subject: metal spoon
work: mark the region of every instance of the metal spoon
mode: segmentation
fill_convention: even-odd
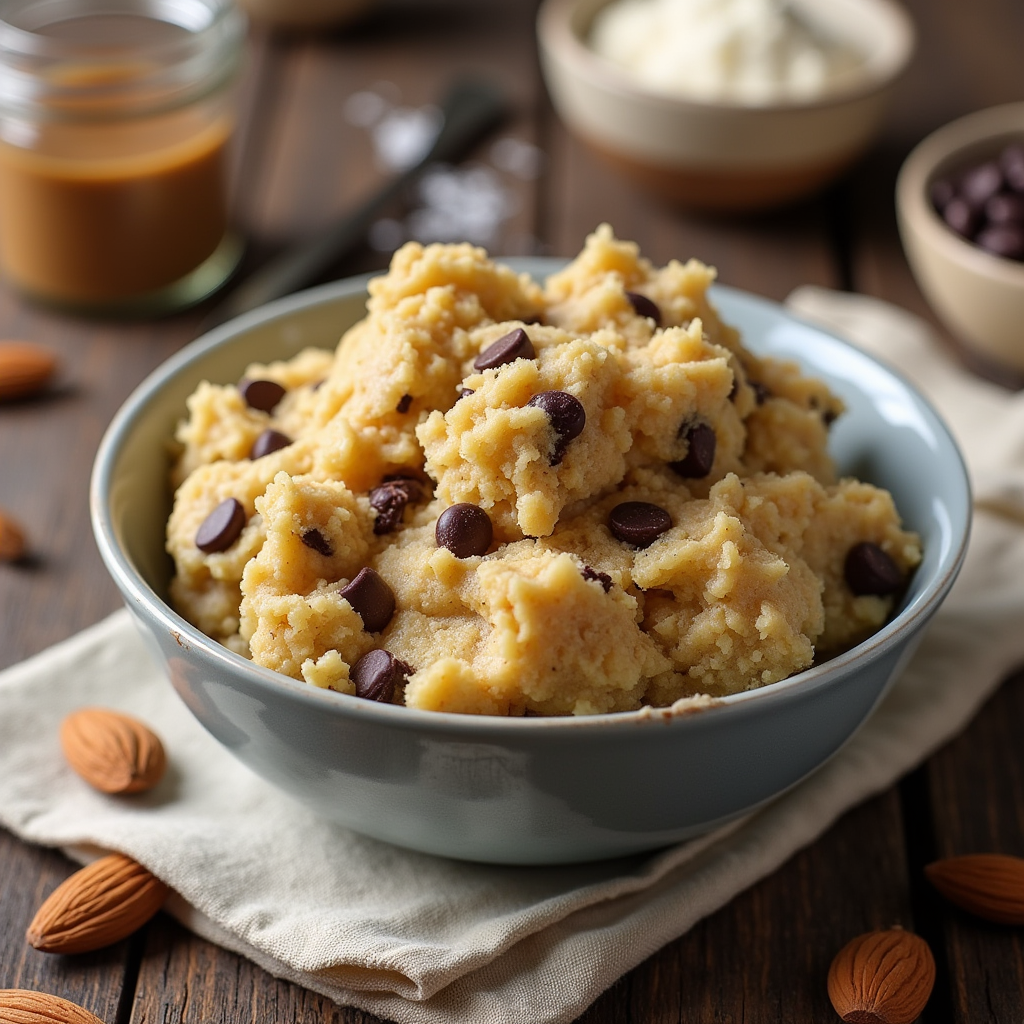
[[[442,126],[431,147],[420,161],[393,178],[358,207],[313,236],[295,244],[271,260],[237,287],[203,319],[204,330],[267,302],[291,293],[309,284],[363,240],[369,228],[387,206],[431,164],[456,161],[508,112],[504,95],[490,82],[467,79],[455,82],[442,104]]]

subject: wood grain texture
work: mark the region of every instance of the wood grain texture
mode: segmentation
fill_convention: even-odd
[[[151,369],[192,336],[185,318],[145,327],[117,324],[84,324],[51,312],[25,308],[17,315],[17,326],[6,330],[50,346],[59,353],[63,365],[53,391],[36,399],[0,406],[0,504],[22,523],[28,535],[32,557],[27,565],[4,566],[0,574],[0,620],[4,624],[0,666],[7,666],[98,620],[120,604],[114,588],[102,566],[93,541],[88,514],[88,486],[93,458],[104,429],[123,400]]]
[[[256,244],[272,248],[310,234],[375,192],[395,171],[382,162],[373,135],[382,122],[361,123],[348,100],[367,92],[380,100],[389,114],[410,116],[440,102],[453,79],[464,76],[494,80],[509,96],[510,116],[497,132],[468,155],[468,164],[485,170],[506,193],[507,213],[496,236],[483,240],[494,253],[518,255],[534,251],[534,182],[497,166],[492,154],[495,141],[511,138],[531,144],[532,113],[539,101],[541,87],[533,51],[533,3],[506,3],[485,7],[466,0],[449,0],[429,5],[395,0],[383,4],[348,33],[278,39],[272,44],[277,85],[270,108],[262,111],[266,129],[248,194],[240,199],[247,212],[247,225]],[[392,249],[367,246],[332,268],[328,278],[386,267]],[[403,229],[394,244],[408,237],[407,214],[423,202],[415,187],[389,213],[394,230]]]

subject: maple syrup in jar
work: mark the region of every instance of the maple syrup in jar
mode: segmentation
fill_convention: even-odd
[[[0,0],[0,269],[14,287],[33,298],[86,312],[156,314],[187,306],[210,294],[225,281],[238,262],[242,245],[227,225],[226,152],[234,124],[234,86],[240,65],[245,31],[244,16],[227,0]]]

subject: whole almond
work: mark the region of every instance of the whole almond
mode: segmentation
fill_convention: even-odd
[[[0,341],[0,401],[26,397],[40,391],[49,381],[56,370],[58,362],[54,353],[45,347],[25,341]]]
[[[148,790],[159,782],[166,768],[166,757],[162,743],[153,731],[135,717],[103,708],[89,707],[73,712],[63,720],[60,730],[61,745],[69,764],[80,776],[100,791],[111,794],[128,794]]]
[[[0,561],[17,561],[25,555],[27,547],[24,533],[16,521],[8,514],[0,510]]]
[[[49,994],[20,989],[0,989],[0,1021],[4,1024],[104,1024],[99,1018],[76,1004],[62,998]]]
[[[990,921],[1011,925],[1024,925],[1024,859],[1001,854],[972,854],[940,860],[927,865],[924,870],[927,878],[946,899],[970,913]]]
[[[930,996],[935,980],[935,962],[929,947],[920,937],[897,927],[862,934],[843,947],[832,962],[827,981],[829,997],[836,1011],[844,1021],[854,1024],[909,1024],[921,1014]]]
[[[161,908],[168,891],[167,886],[134,860],[117,852],[104,857],[75,872],[53,891],[41,906],[27,929],[26,938],[32,946],[44,952],[69,954],[93,951],[121,940],[142,926]]]

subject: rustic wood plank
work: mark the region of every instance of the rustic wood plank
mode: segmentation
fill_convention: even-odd
[[[122,401],[150,370],[193,335],[193,320],[183,316],[158,325],[88,324],[45,311],[26,307],[3,319],[9,326],[6,332],[50,346],[61,356],[62,368],[54,390],[38,398],[0,406],[0,502],[27,530],[34,559],[27,565],[0,565],[0,621],[3,633],[0,667],[5,667],[92,623],[118,606],[119,600],[94,546],[88,514],[88,484],[94,455],[103,432]],[[11,310],[14,300],[9,295],[0,300],[0,315]]]
[[[455,1],[425,10],[419,3],[389,3],[347,33],[293,37],[276,42],[285,62],[270,131],[273,141],[260,153],[261,172],[248,204],[251,230],[260,243],[279,246],[316,230],[372,194],[394,171],[379,162],[369,125],[356,123],[347,102],[356,94],[373,93],[396,111],[412,112],[440,102],[453,79],[462,75],[492,79],[508,93],[511,110],[510,120],[471,154],[468,163],[484,166],[507,193],[512,211],[489,246],[495,253],[518,254],[531,250],[534,218],[532,182],[495,166],[493,148],[495,140],[513,138],[528,143],[539,89],[532,46],[533,4],[529,3],[482,9],[478,4]],[[324,279],[385,266],[392,250],[365,249],[333,267]],[[415,191],[393,209],[393,219],[399,221],[418,200]]]

